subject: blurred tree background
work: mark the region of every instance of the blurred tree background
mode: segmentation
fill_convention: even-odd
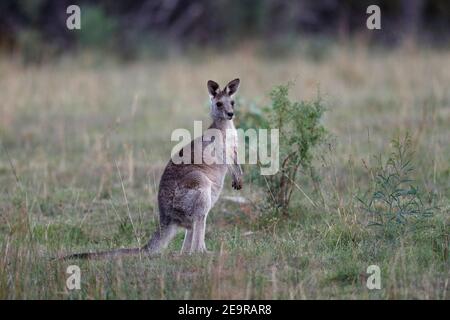
[[[225,49],[251,39],[261,39],[276,46],[304,36],[342,41],[356,37],[369,42],[375,41],[390,45],[394,45],[412,40],[439,45],[448,45],[450,25],[450,0],[385,0],[381,1],[365,0],[247,0],[235,1],[215,0],[145,0],[125,1],[103,0],[98,1],[82,0],[1,0],[0,5],[0,50],[4,52],[20,52],[38,59],[43,55],[56,54],[76,48],[100,48],[114,51],[123,57],[133,58],[144,49],[155,54],[164,54],[164,48],[173,47],[180,49],[205,46]],[[81,7],[82,30],[73,31],[66,29],[66,7],[75,3]],[[382,31],[371,31],[366,28],[366,8],[373,3],[381,7]]]

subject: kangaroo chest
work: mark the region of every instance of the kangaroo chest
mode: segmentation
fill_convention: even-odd
[[[218,198],[221,192],[226,174],[228,169],[228,166],[233,164],[237,159],[237,151],[238,145],[237,132],[232,121],[227,121],[227,123],[217,128],[212,128],[217,130],[216,133],[220,133],[221,143],[217,143],[214,147],[216,150],[215,164],[209,167],[211,169],[208,175],[210,179],[213,183],[212,188],[212,197],[213,203]]]
[[[235,163],[237,160],[237,151],[238,143],[237,132],[232,122],[231,123],[230,127],[226,129],[225,138],[225,144],[226,164],[230,165]]]

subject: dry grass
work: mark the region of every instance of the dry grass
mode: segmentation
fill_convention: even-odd
[[[23,67],[13,59],[2,57],[0,61],[0,292],[0,298],[102,298],[147,298],[151,299],[182,298],[276,298],[294,299],[317,298],[427,298],[448,299],[449,259],[448,255],[450,196],[450,52],[427,50],[368,51],[365,47],[331,47],[324,59],[316,61],[302,54],[272,60],[258,55],[252,45],[223,55],[205,54],[200,57],[173,57],[159,61],[148,59],[125,65],[87,53],[76,58],[66,57],[53,64]],[[324,148],[317,158],[323,202],[320,208],[313,208],[300,192],[296,194],[294,213],[289,221],[271,219],[254,207],[239,206],[220,200],[208,221],[207,244],[215,253],[209,256],[182,257],[171,253],[151,260],[145,257],[108,261],[79,262],[82,272],[82,291],[68,292],[65,288],[67,263],[51,263],[48,258],[59,252],[135,245],[145,242],[155,226],[157,185],[173,144],[169,141],[172,130],[181,126],[193,130],[193,120],[208,120],[206,81],[210,78],[223,83],[237,76],[241,78],[240,104],[244,108],[251,102],[261,105],[268,103],[267,94],[273,86],[296,79],[292,99],[314,99],[319,89],[328,107],[325,124],[335,137],[330,149]],[[364,217],[354,199],[355,192],[369,181],[363,162],[370,163],[372,153],[385,152],[392,137],[411,132],[416,149],[416,177],[428,196],[438,207],[427,229],[395,237],[377,232],[363,225]],[[369,291],[365,286],[366,267],[377,263],[382,269],[382,290]],[[256,202],[261,200],[260,187],[248,180],[242,194]],[[317,196],[307,176],[302,175],[298,181],[312,197]],[[181,233],[168,251],[174,253],[181,246]],[[237,194],[228,182],[225,195]]]

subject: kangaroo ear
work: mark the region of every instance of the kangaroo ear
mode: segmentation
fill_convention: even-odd
[[[226,93],[230,96],[234,95],[238,90],[240,82],[240,79],[238,78],[229,82],[225,88]]]
[[[207,83],[207,86],[209,94],[211,97],[212,98],[216,96],[219,92],[219,85],[215,82],[211,80],[210,79]]]

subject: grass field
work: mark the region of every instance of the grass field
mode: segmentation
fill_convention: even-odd
[[[291,299],[449,299],[450,145],[450,52],[424,49],[371,50],[355,46],[326,48],[326,54],[315,57],[305,51],[276,59],[262,55],[250,45],[225,54],[207,53],[200,55],[174,56],[161,60],[146,58],[125,64],[93,54],[84,54],[37,66],[24,66],[14,59],[0,57],[0,299],[7,299]],[[156,194],[160,176],[175,143],[170,141],[171,130],[182,127],[193,131],[193,120],[208,120],[207,79],[214,79],[222,84],[236,77],[242,78],[239,109],[250,105],[263,106],[269,103],[268,93],[276,85],[296,80],[290,94],[293,100],[314,99],[319,90],[327,107],[324,124],[332,135],[328,144],[318,149],[314,163],[320,180],[314,184],[308,174],[300,174],[297,182],[303,192],[296,189],[290,217],[282,218],[258,209],[265,196],[264,188],[247,177],[242,192],[234,191],[228,178],[222,196],[245,196],[252,204],[242,205],[221,199],[208,217],[207,245],[211,255],[178,256],[183,236],[181,232],[162,257],[127,257],[120,260],[55,262],[48,258],[63,253],[142,245],[154,230],[157,222]],[[406,227],[399,233],[367,225],[367,216],[356,199],[358,192],[365,189],[371,180],[367,167],[375,164],[373,155],[389,155],[391,139],[410,133],[415,150],[413,175],[425,202],[436,208],[421,228]],[[81,267],[81,290],[67,291],[66,286],[66,267],[75,263]],[[367,290],[368,265],[378,265],[381,269],[381,290]],[[314,201],[314,207],[304,193]]]

